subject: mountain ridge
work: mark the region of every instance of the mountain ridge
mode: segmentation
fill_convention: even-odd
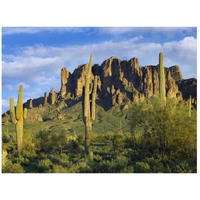
[[[159,90],[159,69],[158,65],[154,65],[140,66],[139,63],[138,58],[134,57],[129,60],[121,60],[118,58],[113,56],[103,61],[101,65],[95,63],[92,67],[92,72],[93,74],[91,78],[92,80],[94,75],[97,75],[98,79],[97,99],[102,100],[106,100],[111,107],[117,104],[129,104],[129,102],[135,102],[149,98],[154,95],[157,95]],[[60,91],[56,93],[54,90],[51,90],[48,96],[48,102],[52,105],[52,96],[55,96],[54,103],[58,100],[65,100],[70,99],[78,101],[82,99],[82,89],[85,82],[85,76],[87,69],[87,64],[82,64],[75,69],[73,73],[70,73],[65,67],[61,69],[61,86]],[[183,91],[184,85],[188,85],[187,88],[193,82],[193,86],[192,99],[193,104],[196,105],[196,98],[197,100],[195,89],[196,79],[191,78],[193,81],[190,81],[190,79],[183,79],[179,65],[174,65],[167,68],[165,66],[165,76],[166,94],[169,99],[176,97],[179,100],[188,100],[190,93],[189,89],[185,92]],[[44,97],[40,97],[34,100],[33,101],[33,105],[37,106],[42,103]],[[24,104],[27,106],[29,101]]]

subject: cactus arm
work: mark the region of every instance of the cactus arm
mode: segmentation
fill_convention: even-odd
[[[88,74],[91,75],[92,69],[92,64],[93,58],[93,54],[91,54],[90,61],[89,61]]]
[[[11,119],[14,124],[17,124],[17,119],[16,121],[15,113],[14,100],[13,98],[10,98],[10,111]]]
[[[87,74],[85,78],[85,84],[84,99],[84,117],[86,122],[87,120],[90,115],[89,112],[90,114],[90,106],[89,95],[90,97],[89,92],[89,74]]]
[[[16,116],[17,120],[19,120],[23,118],[23,85],[20,85],[18,97],[18,100],[16,108]]]
[[[96,106],[95,102],[96,98],[97,86],[97,76],[95,76],[94,81],[93,88],[92,97],[92,101],[91,105],[92,103],[91,114],[91,118],[93,122],[95,119],[95,104]]]
[[[25,121],[27,118],[27,108],[24,108],[23,117]]]
[[[92,94],[93,88],[93,81],[90,85],[89,95],[90,94]]]

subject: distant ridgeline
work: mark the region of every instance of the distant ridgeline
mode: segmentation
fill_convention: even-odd
[[[122,61],[116,57],[112,57],[107,59],[100,65],[94,64],[92,68],[93,75],[91,76],[97,75],[98,79],[97,85],[97,102],[102,106],[111,107],[119,103],[123,107],[128,107],[129,102],[135,102],[149,98],[154,95],[158,95],[159,91],[159,65],[150,65],[143,67],[139,66],[138,59],[134,57],[128,61],[124,60]],[[72,74],[65,68],[62,68],[61,73],[61,87],[60,92],[56,93],[53,88],[48,95],[46,94],[42,97],[32,100],[33,106],[39,106],[39,104],[49,103],[52,104],[56,103],[56,101],[65,100],[71,100],[78,101],[82,98],[82,94],[83,86],[85,83],[85,77],[87,70],[87,66],[88,65],[84,64],[77,67]],[[175,65],[165,69],[165,74],[166,96],[171,99],[175,97],[179,100],[188,100],[191,94],[192,100],[192,104],[196,109],[197,99],[197,79],[193,78],[189,79],[183,79],[179,66]],[[30,104],[30,100],[25,103],[26,108]]]

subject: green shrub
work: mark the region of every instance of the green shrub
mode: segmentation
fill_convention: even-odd
[[[144,162],[138,162],[140,161],[136,162],[136,167],[137,171],[136,172],[142,173],[146,173],[150,172],[150,168],[149,164]]]
[[[68,173],[68,169],[64,167],[61,165],[53,165],[53,168],[52,173]],[[50,172],[51,172],[51,171],[50,170]]]
[[[62,153],[64,150],[69,149],[69,141],[67,135],[63,132],[57,133],[53,133],[49,131],[40,131],[36,138],[37,144],[36,143],[37,149],[41,152],[43,152],[49,154]]]
[[[29,159],[22,156],[18,156],[20,157],[15,158],[14,162],[15,160],[15,162],[20,164],[21,165],[28,165],[29,163]]]
[[[18,163],[14,163],[14,164],[9,160],[7,160],[5,165],[4,166],[3,168],[2,166],[2,172],[5,173],[24,173],[25,172],[22,166]]]
[[[183,159],[188,160],[192,163],[195,163],[197,158],[197,120],[196,111],[193,111],[191,117],[188,117],[188,108],[185,102],[178,103],[176,99],[168,100],[165,107],[161,100],[156,97],[152,97],[152,98],[139,103],[133,106],[132,111],[132,116],[130,122],[132,132],[134,136],[140,135],[140,138],[135,140],[135,144],[134,149],[137,150],[139,156],[141,160],[147,157],[160,157],[163,162],[167,161],[170,162],[179,161]]]
[[[2,140],[3,143],[9,143],[10,141],[10,136],[8,135],[3,135]]]
[[[156,159],[153,157],[149,157],[151,158],[146,158],[145,161],[150,165],[151,171],[151,172],[155,173],[164,172],[164,166],[162,162],[160,161],[162,160]]]
[[[177,173],[192,173],[193,172],[191,168],[188,164],[187,161],[184,161],[182,162],[176,166],[175,171]]]
[[[47,171],[51,169],[50,168],[54,165],[53,164],[49,159],[42,159],[44,160],[40,160],[38,163],[38,167],[37,165],[38,169],[38,171],[42,173],[45,172],[49,172]]]
[[[24,131],[23,144],[23,150],[28,151],[30,152],[35,150],[35,147],[34,138],[31,131],[30,130],[28,131]]]
[[[134,173],[134,167],[132,166],[128,166],[124,168],[119,172],[122,173]]]

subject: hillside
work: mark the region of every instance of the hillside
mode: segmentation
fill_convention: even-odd
[[[35,134],[42,130],[49,130],[53,132],[61,132],[63,131],[69,134],[73,134],[74,133],[84,135],[85,129],[84,124],[82,120],[82,103],[78,102],[68,108],[64,101],[60,101],[53,105],[46,105],[41,108],[35,107],[28,109],[28,119],[24,123],[26,130],[30,130]],[[99,134],[104,134],[109,131],[115,133],[119,132],[120,126],[120,120],[121,122],[121,129],[125,132],[130,131],[129,118],[128,114],[128,110],[121,110],[120,105],[112,107],[110,110],[106,111],[100,106],[97,103],[96,110],[96,119],[93,124],[93,132]],[[7,125],[3,125],[2,127],[3,132],[9,131],[10,132],[14,132],[15,128],[14,124],[10,122],[10,115],[2,119],[3,124],[8,121],[10,123]],[[37,114],[42,117],[43,121],[37,118]]]

